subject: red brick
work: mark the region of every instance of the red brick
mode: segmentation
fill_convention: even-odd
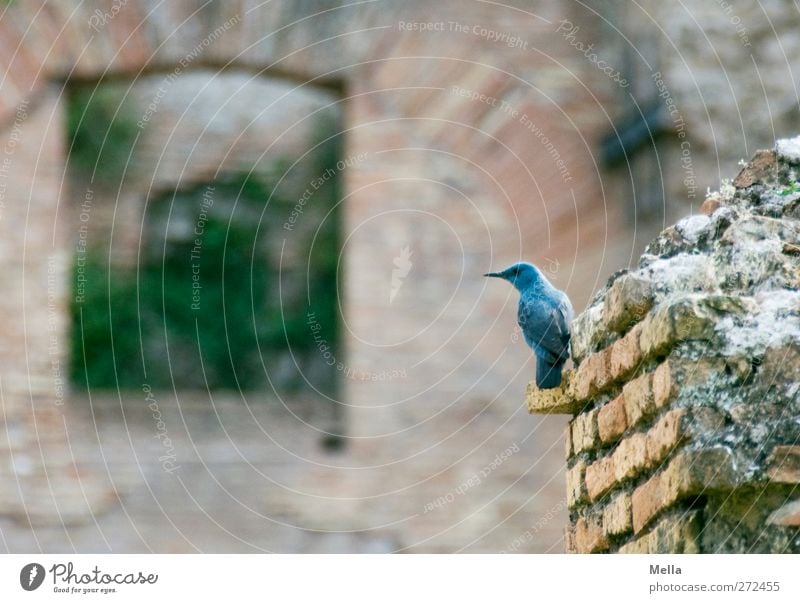
[[[733,181],[733,185],[737,188],[746,188],[758,182],[774,180],[778,174],[778,169],[777,156],[775,150],[758,150],[752,159],[743,168]]]
[[[769,515],[767,521],[768,524],[789,527],[800,527],[800,500],[796,500],[781,507]]]
[[[634,328],[629,331],[625,336],[618,340],[611,346],[610,361],[610,372],[615,380],[623,380],[633,373],[640,363],[642,358],[642,354],[639,340],[642,328],[641,324],[637,324]]]
[[[647,436],[643,433],[636,433],[622,440],[618,445],[613,454],[613,460],[615,480],[620,482],[633,477],[647,467]]]
[[[578,401],[585,401],[589,399],[606,388],[612,381],[610,370],[610,360],[611,348],[605,348],[605,349],[589,356],[580,364],[576,371],[572,384],[571,394],[574,399]]]
[[[771,481],[779,483],[790,484],[800,484],[800,446],[794,445],[782,445],[773,448],[767,460],[767,474]]]
[[[634,490],[632,498],[633,528],[638,534],[654,517],[684,497],[698,494],[708,489],[719,489],[732,490],[736,485],[736,477],[731,451],[722,447],[681,453],[673,459],[665,469]]]
[[[653,391],[654,402],[657,408],[661,408],[667,405],[672,399],[676,393],[676,388],[673,387],[673,383],[670,366],[670,361],[668,360],[659,365],[654,372],[652,385]]]
[[[686,427],[684,420],[686,409],[673,409],[660,418],[656,423],[647,433],[647,460],[649,467],[659,463],[671,453],[686,437]]]
[[[615,482],[615,475],[612,457],[608,456],[595,461],[586,468],[585,479],[587,492],[591,501],[595,501],[612,488]]]
[[[588,519],[581,516],[576,523],[575,530],[575,546],[578,553],[591,553],[606,550],[609,545],[607,538],[602,529],[601,522],[595,518]]]
[[[600,409],[597,416],[598,434],[602,442],[606,443],[610,443],[619,439],[627,428],[627,422],[623,394],[615,398]]]
[[[625,384],[623,388],[624,401],[627,421],[628,426],[634,426],[645,417],[651,415],[656,409],[654,401],[652,383],[652,373],[646,373]]]
[[[723,205],[721,198],[718,196],[712,196],[705,199],[700,208],[700,213],[706,215],[711,216],[717,209]]]
[[[637,533],[666,505],[665,498],[662,492],[662,483],[665,479],[662,472],[655,475],[634,490],[632,497],[632,518],[634,530]]]

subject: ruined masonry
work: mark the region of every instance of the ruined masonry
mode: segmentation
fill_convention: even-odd
[[[774,151],[759,151],[734,180],[706,199],[700,212],[666,229],[650,244],[635,270],[616,273],[574,323],[573,353],[574,369],[566,374],[562,388],[541,391],[530,385],[526,400],[531,413],[572,414],[566,433],[567,496],[570,518],[565,537],[567,552],[672,553],[800,552],[800,290],[800,137],[778,142]]]

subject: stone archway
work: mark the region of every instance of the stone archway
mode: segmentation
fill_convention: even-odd
[[[198,11],[158,6],[140,28],[147,11],[133,1],[115,17],[92,22],[92,7],[75,4],[73,14],[56,7],[46,14],[47,26],[24,42],[29,60],[41,68],[39,75],[12,62],[8,72],[15,86],[4,114],[12,128],[15,108],[29,88],[41,120],[25,138],[32,147],[24,162],[34,172],[43,203],[22,186],[10,220],[0,224],[11,257],[22,255],[30,264],[9,273],[5,317],[17,330],[5,354],[3,384],[22,384],[4,399],[4,409],[18,413],[28,427],[21,445],[41,458],[36,444],[49,436],[62,453],[67,444],[46,328],[34,318],[46,315],[46,287],[49,250],[59,258],[51,282],[61,285],[55,296],[59,358],[63,359],[70,218],[65,215],[63,123],[61,91],[47,82],[163,79],[183,64],[223,71],[242,69],[340,89],[347,135],[344,207],[344,283],[345,356],[340,361],[352,440],[351,454],[331,467],[313,456],[310,470],[286,478],[302,495],[269,497],[270,513],[277,509],[300,526],[336,534],[375,531],[384,547],[441,550],[502,548],[538,517],[564,512],[557,480],[551,479],[559,452],[560,426],[551,421],[531,428],[509,419],[520,410],[510,391],[524,384],[529,355],[511,334],[486,339],[487,320],[511,324],[512,311],[506,291],[485,292],[478,276],[488,265],[524,256],[543,262],[551,248],[575,243],[582,250],[599,248],[617,224],[605,214],[589,141],[604,121],[589,92],[562,78],[538,79],[556,64],[543,54],[497,43],[488,32],[504,31],[522,38],[559,39],[547,19],[528,13],[494,13],[479,4],[459,11],[465,30],[444,32],[406,31],[400,24],[429,19],[426,2],[348,7],[329,4],[335,19],[317,19],[298,3],[274,1],[268,11],[231,3]],[[479,496],[424,514],[419,509],[460,486],[462,473],[478,473],[515,444],[518,449]],[[529,200],[534,189],[535,209],[558,214],[564,238],[552,244],[536,229]],[[542,178],[556,160],[551,150],[556,148],[581,186],[565,191],[563,180]],[[76,516],[88,517],[114,490],[101,486],[89,503],[76,494]],[[578,235],[570,213],[562,210],[575,199],[591,223],[589,234]],[[572,275],[592,273],[592,262],[559,272],[568,283],[582,282],[586,298],[592,280]],[[561,539],[556,520],[528,548],[542,550]],[[116,239],[122,259],[139,235],[119,230]],[[123,198],[119,211],[135,222],[139,197]],[[392,298],[393,270],[414,263]],[[443,300],[425,297],[432,283],[443,283],[450,294]],[[535,480],[546,494],[533,500],[520,482]],[[35,396],[47,410],[47,419],[30,411]],[[520,113],[502,111],[486,99],[503,100]],[[519,121],[522,112],[540,129],[538,134]],[[69,475],[63,463],[47,471],[53,475]],[[341,23],[352,23],[354,29],[341,36]],[[47,175],[35,158],[46,155]],[[10,38],[24,39],[25,31],[11,31]],[[56,36],[62,24],[73,36]],[[73,476],[65,488],[86,482]],[[221,160],[212,153],[206,168]],[[453,89],[469,84],[468,95]],[[562,57],[575,62],[567,46]],[[10,479],[24,474],[16,467]]]

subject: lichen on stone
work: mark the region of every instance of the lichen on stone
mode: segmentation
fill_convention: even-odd
[[[635,269],[615,273],[574,323],[573,354],[577,387],[565,396],[586,405],[570,407],[581,444],[572,457],[585,464],[589,500],[570,514],[577,534],[602,512],[603,523],[595,526],[612,551],[677,552],[688,549],[704,552],[800,552],[800,507],[795,490],[800,483],[800,469],[776,468],[776,458],[790,450],[800,460],[800,183],[800,137],[779,143],[773,151],[759,151],[732,183],[726,182],[703,203],[700,215],[691,215],[663,231],[647,248]],[[671,441],[672,451],[654,472],[641,457],[662,450],[655,435],[643,454],[637,444],[660,432],[661,419],[676,412],[691,419],[691,429]],[[613,416],[613,400],[623,400],[625,415],[618,441],[600,435],[601,445],[584,426],[595,416]],[[592,498],[594,493],[623,501],[631,496],[632,528]],[[691,531],[677,530],[674,517],[694,511],[697,525]],[[675,464],[679,458],[714,458],[702,466]]]

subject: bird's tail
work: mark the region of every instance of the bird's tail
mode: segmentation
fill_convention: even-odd
[[[541,389],[550,389],[558,387],[561,383],[562,379],[562,369],[565,363],[565,359],[549,357],[544,357],[537,354],[536,373],[536,384]]]

